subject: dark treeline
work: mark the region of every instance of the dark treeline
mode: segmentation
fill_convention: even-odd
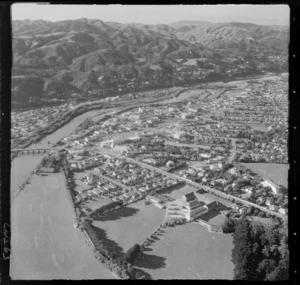
[[[90,213],[90,217],[94,219],[96,219],[101,216],[105,215],[105,214],[117,209],[121,208],[123,206],[123,202],[121,199],[120,201],[112,202],[103,206],[99,208],[94,210],[94,211]]]
[[[287,280],[289,277],[289,261],[288,240],[287,221],[282,222],[278,219],[274,219],[272,224],[268,226],[253,222],[245,218],[238,221],[235,227],[235,231],[233,235],[233,240],[234,248],[232,254],[232,260],[235,266],[234,271],[234,280],[263,280],[268,281]]]

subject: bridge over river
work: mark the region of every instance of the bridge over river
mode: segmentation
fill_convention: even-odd
[[[50,151],[58,151],[61,149],[55,148],[34,148],[30,149],[26,148],[28,149],[11,149],[11,154],[39,154],[46,153]]]

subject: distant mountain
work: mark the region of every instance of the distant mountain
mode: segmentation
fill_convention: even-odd
[[[179,28],[187,26],[193,26],[204,25],[209,24],[209,25],[213,24],[213,23],[205,21],[196,21],[188,20],[186,21],[179,21],[168,24],[168,26],[176,28]]]
[[[83,92],[105,90],[130,90],[130,81],[135,80],[137,88],[146,88],[168,85],[181,84],[190,80],[204,80],[215,75],[221,76],[267,70],[286,68],[288,49],[289,32],[288,27],[280,26],[262,26],[246,23],[213,23],[198,21],[183,21],[169,24],[147,25],[134,23],[130,24],[124,24],[112,22],[104,22],[100,20],[83,18],[76,20],[70,20],[55,22],[39,20],[12,21],[13,35],[13,76],[27,76],[40,84],[36,77],[40,78],[44,83],[42,95],[66,95],[75,90]],[[16,100],[29,97],[23,94],[13,94]],[[18,77],[12,84],[21,84],[22,80]],[[60,74],[68,74],[66,83],[65,77]],[[16,85],[12,90],[19,90]]]
[[[287,53],[287,47],[289,40],[289,31],[287,27],[277,26],[263,26],[247,23],[236,23],[222,23],[218,24],[204,23],[182,26],[174,32],[179,39],[186,40],[208,46],[215,50],[227,53],[234,53],[242,55],[246,52],[261,52],[267,54]]]

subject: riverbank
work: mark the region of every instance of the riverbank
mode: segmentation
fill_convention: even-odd
[[[31,144],[40,142],[44,137],[53,133],[58,129],[66,125],[67,124],[76,117],[82,114],[92,110],[99,109],[99,110],[103,108],[104,107],[99,104],[95,104],[97,105],[82,106],[74,110],[70,111],[69,111],[59,120],[55,121],[49,126],[43,130],[39,132],[36,136],[32,138],[23,144],[16,146],[21,149],[29,147]]]
[[[30,175],[27,179],[26,182],[25,182],[21,185],[20,185],[18,189],[14,194],[15,195],[11,195],[11,203],[13,203],[14,199],[18,198],[17,197],[25,187],[29,184],[30,184],[31,181],[34,174],[38,172],[41,167],[42,161],[36,166],[36,167],[32,172],[31,170]]]
[[[103,103],[103,100],[94,100],[96,101],[82,103],[73,110],[66,112],[63,117],[56,121],[29,140],[15,147],[20,148],[27,148],[33,144],[41,141],[44,137],[53,133],[58,129],[64,126],[69,123],[72,119],[89,111],[99,109],[103,109],[117,107],[117,104]],[[196,86],[203,84],[224,83],[224,81],[215,81],[203,82],[195,84],[191,84],[189,87],[185,87],[184,89],[176,90],[176,88],[184,88],[179,86],[168,88],[163,88],[156,90],[151,90],[140,92],[141,94],[147,92],[165,90],[169,90],[175,87],[174,93],[175,93],[173,97],[177,97],[183,92],[192,89]],[[286,73],[279,74],[275,74],[269,73],[271,74],[258,74],[249,76],[232,78],[230,81],[226,81],[226,83],[244,80],[259,79],[266,77],[275,76],[285,76]],[[146,103],[152,104],[156,101],[161,101],[159,100],[154,100],[154,102],[145,102],[140,104],[142,105]],[[16,157],[15,154],[12,159]],[[124,106],[118,106],[121,107],[126,107]],[[205,89],[205,86],[202,87]],[[138,105],[134,107],[138,107]]]

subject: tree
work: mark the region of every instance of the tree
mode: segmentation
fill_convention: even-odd
[[[235,266],[234,271],[234,280],[252,280],[256,279],[256,275],[255,275],[257,264],[255,259],[253,259],[253,243],[251,240],[251,233],[250,222],[246,219],[240,219],[235,227],[235,231],[233,235],[233,240],[234,248],[232,252],[232,260]]]
[[[267,274],[271,273],[275,268],[276,267],[276,263],[275,260],[271,259],[264,259],[259,263],[258,267],[258,271],[257,269],[259,275],[260,275],[262,279],[265,279]]]
[[[141,246],[139,244],[135,244],[132,248],[130,248],[124,256],[124,259],[125,261],[130,263],[133,264],[135,260],[138,256],[141,251]]]
[[[236,220],[232,219],[226,219],[226,220],[223,226],[223,232],[226,233],[233,233],[235,229],[236,224]]]
[[[287,280],[289,277],[289,254],[287,253],[286,257],[279,262],[279,266],[274,269],[273,271],[268,274],[267,275],[266,280],[271,281]]]

